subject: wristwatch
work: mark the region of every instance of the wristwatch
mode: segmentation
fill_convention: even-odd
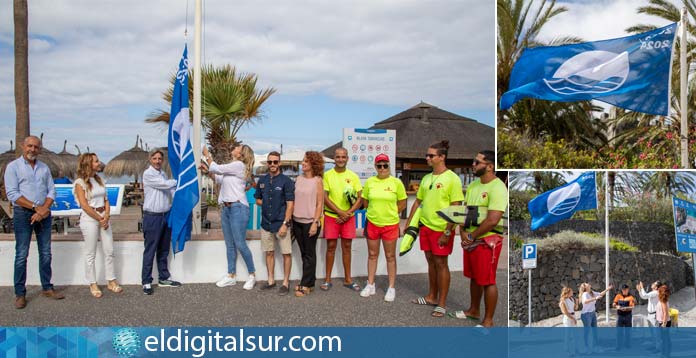
[[[290,221],[284,220],[282,224],[283,225],[289,227],[291,226],[291,223],[289,222]]]
[[[35,212],[36,212],[36,204],[34,203],[32,203],[32,211]]]
[[[467,239],[470,241],[474,241],[474,239],[471,234],[470,232],[468,233],[467,234]]]
[[[444,231],[445,236],[446,235],[447,236],[451,235],[451,230],[447,229]]]

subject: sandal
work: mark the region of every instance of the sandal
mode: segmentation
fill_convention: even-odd
[[[431,314],[432,317],[439,318],[444,317],[446,314],[446,309],[440,306],[436,306],[433,310]]]
[[[356,283],[355,282],[351,283],[348,283],[350,284],[344,283],[343,286],[356,292],[361,290],[360,286]]]
[[[330,282],[325,282],[321,284],[320,287],[321,290],[326,291],[330,290],[332,286],[332,283]]]
[[[118,284],[116,280],[112,280],[108,282],[107,289],[115,293],[120,293],[123,291],[122,287]]]
[[[446,315],[451,318],[464,319],[466,319],[476,321],[480,321],[480,317],[472,316],[465,313],[465,311],[461,310],[456,310],[458,311],[446,313],[448,314]]]
[[[295,292],[295,296],[298,297],[304,297],[308,295],[312,290],[313,289],[309,287],[297,286]]]
[[[418,297],[416,298],[411,300],[410,302],[413,304],[422,305],[437,306],[437,304],[435,303],[428,302],[425,297]]]
[[[101,298],[103,294],[101,290],[99,289],[98,285],[94,284],[89,286],[90,292],[94,298]]]

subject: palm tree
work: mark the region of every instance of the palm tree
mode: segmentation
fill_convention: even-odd
[[[628,128],[615,139],[616,145],[625,145],[630,148],[643,141],[649,141],[656,147],[655,151],[661,151],[668,155],[679,156],[679,137],[672,134],[680,134],[681,107],[679,96],[681,84],[679,80],[681,71],[680,60],[679,56],[675,56],[673,62],[671,83],[672,95],[670,99],[671,108],[675,109],[675,114],[666,117],[634,112],[621,111],[619,115],[612,122],[618,127],[623,126]],[[680,22],[681,10],[671,2],[664,0],[649,0],[649,5],[638,7],[637,13],[654,16],[672,22]],[[692,40],[696,37],[696,27],[692,26],[696,16],[696,0],[681,0],[682,5],[687,9],[686,27],[689,34],[687,44],[687,62],[692,63],[696,58],[696,41]],[[694,93],[695,82],[693,77],[688,84],[687,101],[689,108],[696,108],[696,97]],[[656,29],[657,26],[649,24],[638,24],[625,29],[630,33],[640,33]],[[688,114],[689,127],[692,128],[695,121],[693,111]],[[681,45],[680,41],[674,41],[675,53],[679,53]],[[692,159],[695,153],[691,153]]]
[[[202,125],[206,131],[206,139],[212,147],[211,152],[216,161],[221,162],[229,161],[232,149],[241,142],[237,138],[238,131],[243,127],[263,117],[261,107],[270,96],[275,93],[275,89],[270,87],[262,90],[257,88],[258,77],[253,74],[238,74],[234,66],[226,65],[219,67],[208,65],[203,68],[201,73],[202,83]],[[169,112],[160,110],[145,120],[147,123],[169,124]],[[172,75],[170,88],[162,94],[167,103],[171,104],[173,93],[174,76]],[[193,102],[193,83],[189,80],[189,102]]]
[[[15,139],[17,144],[15,152],[18,156],[22,152],[20,144],[30,133],[29,102],[28,65],[28,7],[27,0],[13,0],[14,24],[14,91],[16,111],[16,135]]]
[[[531,138],[554,140],[563,139],[579,148],[598,148],[607,143],[604,123],[600,120],[593,118],[592,113],[601,109],[588,101],[566,103],[526,99],[516,103],[511,109],[498,112],[498,125],[500,130],[511,130],[523,133]],[[508,90],[512,69],[525,48],[550,45],[558,45],[581,42],[580,38],[569,36],[556,38],[549,42],[543,42],[537,39],[542,29],[552,19],[568,10],[564,6],[556,6],[556,0],[542,0],[539,6],[535,7],[535,0],[497,0],[497,100]]]

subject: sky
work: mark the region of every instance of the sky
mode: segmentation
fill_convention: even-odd
[[[264,104],[262,121],[240,131],[239,138],[260,154],[279,149],[282,143],[284,150],[322,149],[341,140],[342,128],[366,128],[423,101],[488,125],[494,126],[495,68],[494,2],[473,0],[382,0],[325,1],[319,0],[275,1],[268,0],[238,1],[204,0],[203,64],[232,64],[240,71],[258,74],[261,88],[272,87],[278,91]],[[84,151],[88,147],[105,161],[133,146],[138,134],[149,147],[166,145],[166,128],[144,123],[146,117],[157,109],[170,110],[160,96],[168,85],[169,76],[175,71],[185,43],[189,45],[189,57],[193,58],[193,0],[117,1],[96,2],[83,0],[68,1],[32,0],[29,4],[29,48],[30,110],[32,134],[44,133],[44,146],[58,153],[67,138],[70,151],[77,145]],[[0,126],[0,152],[6,151],[14,137],[15,119],[13,73],[13,23],[12,0],[0,0],[0,62],[4,65],[0,75]],[[188,25],[189,37],[185,39],[184,30]]]

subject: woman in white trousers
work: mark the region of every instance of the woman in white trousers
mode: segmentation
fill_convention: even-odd
[[[97,284],[95,262],[97,245],[97,241],[101,238],[105,269],[105,275],[108,282],[107,289],[115,293],[119,293],[123,291],[116,279],[114,267],[113,238],[110,222],[110,207],[104,182],[97,173],[100,163],[96,153],[84,153],[79,157],[78,166],[78,177],[74,184],[74,194],[82,210],[80,218],[80,228],[84,237],[85,273],[89,285],[90,293],[96,298],[102,297],[102,292]]]

